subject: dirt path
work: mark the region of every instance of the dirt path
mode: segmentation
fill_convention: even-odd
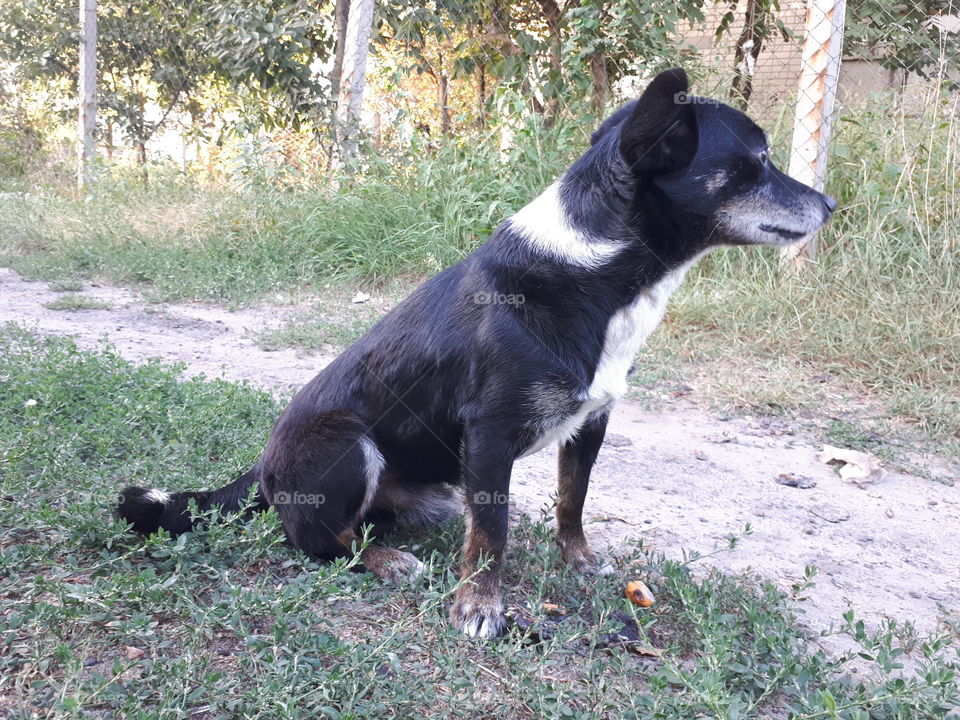
[[[624,402],[616,409],[592,481],[586,509],[587,531],[597,549],[639,536],[668,556],[679,557],[683,548],[707,552],[750,522],[754,530],[734,552],[717,554],[702,563],[728,571],[752,569],[787,588],[802,579],[806,564],[821,569],[805,609],[805,622],[814,630],[827,629],[849,607],[872,624],[886,617],[915,622],[919,630],[933,630],[939,618],[938,603],[957,613],[960,605],[960,488],[893,472],[864,490],[840,479],[835,470],[816,459],[821,445],[780,418],[723,418],[688,401],[666,412],[644,410],[638,403]],[[44,304],[59,297],[43,283],[29,282],[0,267],[0,322],[14,321],[46,333],[73,335],[81,346],[94,347],[105,337],[126,357],[136,360],[152,357],[187,363],[189,373],[242,380],[274,390],[296,388],[314,375],[330,358],[287,351],[264,352],[249,338],[249,331],[279,324],[291,310],[268,307],[229,312],[219,307],[195,304],[167,305],[159,312],[128,290],[91,286],[82,293],[111,303],[111,309],[67,312],[47,309]],[[555,487],[556,450],[548,449],[517,463],[511,490],[518,509],[537,514]],[[782,472],[812,481],[816,486],[805,489],[777,484]],[[960,474],[957,458],[940,458],[939,464]]]

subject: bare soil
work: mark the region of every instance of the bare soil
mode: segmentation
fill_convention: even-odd
[[[725,416],[685,398],[667,410],[647,410],[638,402],[623,401],[614,412],[605,445],[593,475],[585,513],[587,532],[595,548],[615,555],[626,540],[641,538],[656,550],[678,559],[686,548],[709,553],[749,523],[754,530],[733,550],[702,559],[703,566],[734,572],[753,570],[786,589],[803,580],[806,565],[820,568],[815,587],[800,606],[806,626],[815,631],[828,630],[848,607],[873,626],[886,618],[913,622],[921,632],[935,629],[944,611],[958,613],[960,602],[960,487],[890,470],[879,481],[863,487],[841,480],[835,468],[817,460],[823,444],[801,425],[781,417]],[[44,305],[60,296],[44,283],[25,281],[12,271],[0,267],[0,322],[14,321],[41,332],[73,336],[81,347],[95,347],[106,338],[122,355],[134,361],[152,357],[185,364],[188,373],[248,382],[284,394],[308,381],[332,357],[287,350],[265,352],[256,345],[252,333],[280,324],[298,308],[270,306],[233,311],[206,304],[151,305],[129,290],[93,285],[82,291],[84,295],[110,303],[110,308],[67,312],[47,309]],[[518,511],[536,514],[549,503],[556,486],[556,449],[550,448],[517,463],[510,491]],[[955,457],[925,457],[948,479],[960,477],[960,460]],[[784,473],[811,487],[791,487],[776,481]],[[369,302],[389,306],[390,299],[373,296]]]

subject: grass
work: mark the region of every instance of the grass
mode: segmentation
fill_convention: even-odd
[[[110,303],[87,296],[78,294],[65,294],[54,300],[44,304],[49,309],[71,311],[95,309],[108,309],[111,307]]]
[[[400,274],[432,274],[462,258],[488,235],[498,222],[528,201],[531,188],[545,187],[572,153],[556,148],[525,148],[515,162],[504,163],[495,149],[493,135],[483,151],[450,145],[437,152],[379,157],[354,180],[344,179],[338,190],[317,190],[300,185],[233,185],[223,177],[210,186],[187,179],[171,168],[155,167],[149,189],[142,188],[135,174],[122,172],[102,177],[91,200],[80,201],[55,193],[12,195],[0,201],[0,261],[42,279],[98,277],[111,282],[144,288],[157,301],[192,299],[249,302],[277,292],[306,291],[330,281],[362,278],[375,283]]]
[[[319,565],[285,546],[273,512],[248,521],[213,522],[179,538],[133,536],[107,514],[116,490],[128,481],[173,489],[214,485],[248,467],[262,445],[280,405],[267,394],[245,385],[179,377],[180,368],[153,362],[134,367],[109,350],[81,352],[67,339],[39,337],[7,325],[0,330],[0,494],[5,512],[0,537],[0,706],[5,717],[244,718],[478,717],[557,718],[763,718],[880,720],[960,717],[956,627],[920,638],[909,623],[889,622],[873,633],[851,614],[839,619],[836,631],[853,650],[829,657],[799,628],[794,609],[815,580],[813,568],[790,598],[760,578],[694,571],[699,554],[672,561],[640,545],[623,551],[614,576],[580,578],[564,569],[544,518],[514,523],[504,573],[510,601],[528,611],[552,632],[536,641],[518,630],[494,643],[471,642],[449,630],[444,615],[457,582],[453,571],[463,526],[459,522],[420,537],[394,537],[427,561],[426,575],[411,585],[393,589],[349,569],[353,561]],[[603,636],[636,622],[640,648],[659,648],[659,658],[604,645]],[[652,609],[642,611],[621,598],[624,579],[644,578],[658,598]],[[562,623],[545,619],[543,602],[557,603],[566,611]]]
[[[280,326],[259,331],[255,337],[259,346],[267,350],[294,348],[337,353],[355,341],[375,324],[392,306],[396,304],[412,290],[413,284],[398,278],[373,289],[375,294],[362,304],[353,302],[354,290],[329,287],[322,288],[322,298],[315,301],[310,309],[296,312]]]
[[[805,274],[783,275],[775,250],[724,249],[702,260],[672,301],[666,320],[641,359],[646,374],[671,373],[712,403],[753,412],[797,413],[809,410],[839,414],[855,406],[873,423],[960,449],[960,209],[956,170],[960,128],[946,107],[932,106],[915,118],[881,102],[842,118],[835,133],[827,189],[839,200],[839,212],[822,234],[820,259]],[[407,154],[382,150],[335,190],[323,190],[303,179],[282,183],[224,177],[205,184],[158,165],[146,191],[122,171],[102,177],[95,195],[81,202],[46,189],[0,200],[0,261],[32,276],[63,281],[95,277],[140,288],[155,300],[197,299],[239,304],[287,293],[317,295],[328,282],[381,283],[396,276],[422,277],[456,261],[482,242],[495,225],[552,180],[586,142],[585,127],[557,127],[544,144],[542,132],[519,132],[513,154],[503,158],[492,134],[431,151],[415,148]],[[265,345],[327,346],[353,337],[364,327],[321,313],[318,320],[300,317],[285,330],[263,337]],[[775,148],[785,149],[788,127],[774,124]]]
[[[65,279],[51,282],[49,285],[50,289],[55,292],[78,292],[82,290],[84,286],[80,280],[74,279]]]

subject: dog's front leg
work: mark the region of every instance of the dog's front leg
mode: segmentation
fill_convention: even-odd
[[[556,514],[558,526],[557,539],[564,561],[577,571],[610,572],[610,565],[602,564],[590,548],[583,531],[582,513],[591,471],[603,441],[610,411],[604,411],[590,416],[574,438],[561,445],[559,452],[558,471],[558,499]]]
[[[463,479],[466,497],[466,533],[461,578],[470,580],[458,590],[450,614],[451,621],[454,626],[471,637],[491,638],[502,634],[505,624],[500,584],[500,564],[507,537],[509,485],[513,456],[506,443],[489,423],[475,423],[466,427],[463,443]],[[489,557],[489,562],[484,569],[478,572],[478,568]]]

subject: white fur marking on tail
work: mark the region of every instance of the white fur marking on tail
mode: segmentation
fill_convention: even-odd
[[[589,268],[595,268],[607,262],[624,247],[621,243],[598,239],[592,239],[571,226],[560,196],[560,180],[548,187],[537,197],[511,217],[509,221],[512,227],[521,233],[526,240],[537,249],[549,255],[556,257],[569,264]]]
[[[146,498],[151,501],[163,504],[167,504],[172,501],[173,497],[170,493],[159,489],[150,489],[146,494]]]
[[[366,485],[364,497],[358,515],[361,519],[365,516],[375,497],[378,489],[380,476],[385,466],[385,460],[374,442],[369,438],[364,436],[360,439],[359,443],[364,455],[364,474]]]

